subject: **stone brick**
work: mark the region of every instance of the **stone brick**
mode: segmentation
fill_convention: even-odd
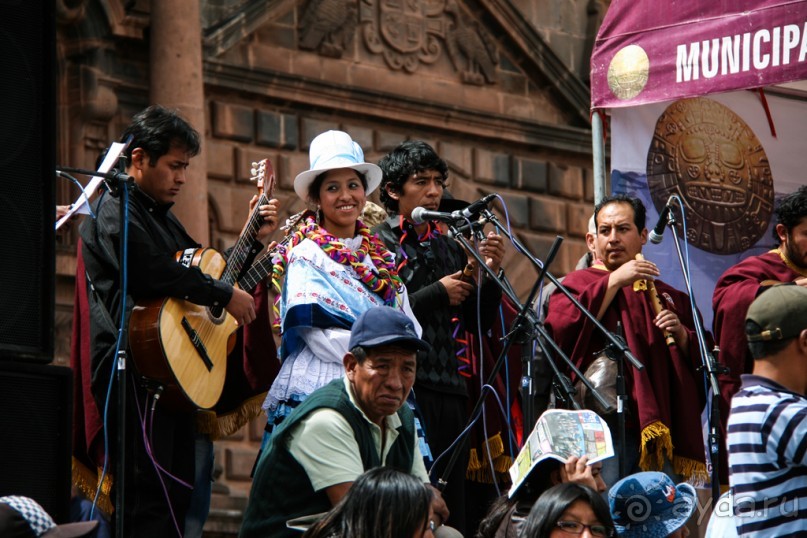
[[[296,149],[298,145],[299,132],[298,127],[298,119],[297,115],[266,111],[257,111],[256,118],[256,144],[285,149]]]
[[[505,154],[493,152],[481,149],[475,149],[475,170],[476,180],[485,183],[497,186],[509,187],[511,183],[510,164],[510,157]]]
[[[238,233],[243,222],[243,216],[238,216],[238,226],[234,222],[234,216],[232,211],[233,205],[233,198],[235,191],[232,185],[219,182],[208,182],[208,195],[209,205],[213,212],[218,224],[218,230],[221,236],[228,233]],[[221,245],[215,245],[221,249]]]
[[[517,253],[517,255],[511,259],[505,259],[503,266],[513,288],[517,296],[523,298],[527,297],[538,275],[538,273],[531,261],[526,258],[523,254]],[[530,248],[530,252],[533,252],[522,236],[521,238],[522,242],[526,248]],[[547,251],[546,248],[540,251],[541,259],[545,256]]]
[[[277,169],[279,157],[277,153],[271,152],[265,149],[250,147],[236,148],[236,181],[240,183],[250,183],[254,184],[251,171],[253,163],[261,161],[263,159],[269,159],[277,177]]]
[[[546,162],[523,158],[514,157],[513,162],[515,184],[516,188],[522,189],[534,192],[544,193],[547,189],[547,176],[548,166]]]
[[[228,143],[210,141],[206,141],[203,150],[206,160],[206,164],[208,177],[219,179],[231,180],[234,175],[234,167],[233,146]]]
[[[499,70],[498,73],[498,77],[499,89],[507,94],[518,95],[525,95],[527,90],[527,80],[521,72],[510,72]],[[503,99],[507,100],[511,96],[507,96]]]
[[[280,165],[278,170],[276,171],[278,179],[278,184],[281,189],[291,191],[294,195],[293,186],[294,178],[300,173],[309,169],[310,165],[309,157],[307,153],[296,153],[280,157]]]
[[[456,170],[466,177],[470,177],[473,171],[472,150],[469,146],[444,142],[440,142],[438,151],[440,156],[447,162],[452,169]]]
[[[462,85],[463,90],[461,94],[464,99],[460,102],[455,99],[450,98],[456,94],[456,88],[447,90],[446,94],[449,100],[452,105],[459,105],[471,109],[495,113],[502,113],[502,95],[491,86],[487,85],[483,87],[476,86]]]
[[[546,235],[522,231],[523,232],[519,232],[519,238],[526,248],[537,258],[543,260],[554,242],[555,235]],[[506,267],[506,271],[510,271]]]
[[[227,103],[215,100],[212,104],[212,115],[211,119],[213,136],[217,137],[246,142],[252,141],[254,136],[254,112],[252,107],[245,106]]]
[[[339,130],[339,126],[332,121],[320,120],[308,118],[303,118],[301,121],[301,142],[300,149],[304,150],[307,152],[310,146],[310,142],[318,135],[329,130]]]
[[[508,217],[511,225],[519,228],[527,226],[529,221],[529,199],[521,194],[509,194],[499,193],[506,205]],[[497,201],[496,206],[498,207],[501,202]]]
[[[381,152],[387,153],[396,147],[407,139],[407,135],[399,132],[381,130],[377,130],[375,138],[375,146],[378,151]]]
[[[243,448],[233,446],[224,448],[225,459],[224,464],[224,475],[227,481],[251,481],[250,475],[255,461],[256,451],[251,448]]]
[[[359,144],[365,154],[366,158],[368,154],[372,154],[374,150],[373,139],[373,129],[371,128],[354,126],[349,124],[344,126],[344,131],[348,133],[355,142]]]
[[[296,50],[297,46],[294,29],[282,25],[272,24],[264,28],[260,28],[253,34],[253,38],[265,45],[279,47],[291,50]]]
[[[582,256],[589,252],[588,248],[585,242],[577,239],[572,239],[566,238],[562,244],[559,254],[560,254],[557,265],[553,264],[552,272],[557,276],[564,275],[574,270],[578,262]]]
[[[248,423],[247,427],[249,434],[249,440],[253,442],[259,442],[262,440],[265,429],[267,422],[266,417],[262,412],[260,415],[254,418]]]
[[[575,65],[575,60],[581,57],[581,52],[585,45],[585,41],[584,37],[578,37],[570,35],[564,32],[553,32],[551,38],[551,47],[565,65],[574,73],[580,75],[581,65]],[[562,5],[567,2],[561,2]]]
[[[595,199],[594,173],[592,169],[583,169],[584,198],[586,202],[593,204]]]
[[[294,53],[290,51],[291,74],[320,80],[323,69],[323,63],[328,59],[320,57],[318,53],[305,51]]]
[[[571,202],[567,204],[567,229],[569,234],[583,239],[588,231],[588,222],[593,213],[593,207],[591,204]]]
[[[566,231],[566,202],[548,197],[533,197],[530,201],[530,211],[529,226],[531,230],[557,233],[564,234]]]
[[[503,105],[502,112],[505,116],[531,118],[535,116],[535,102],[534,98],[526,96],[511,96],[504,97],[502,104]]]
[[[210,204],[216,213],[219,225],[219,231],[224,242],[227,247],[232,245],[240,233],[249,212],[249,200],[257,193],[257,189],[249,185],[241,184],[234,186],[210,182],[208,193]]]
[[[555,195],[578,200],[583,199],[583,187],[582,172],[580,168],[549,163],[549,193]]]

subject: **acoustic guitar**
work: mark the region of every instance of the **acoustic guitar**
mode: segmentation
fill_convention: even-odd
[[[201,306],[182,299],[170,297],[145,301],[135,305],[130,318],[129,327],[130,345],[135,366],[139,374],[146,378],[150,386],[162,388],[161,399],[172,408],[181,410],[210,409],[218,402],[224,387],[228,353],[232,347],[231,338],[237,328],[235,320],[221,305],[212,307]],[[187,267],[197,267],[205,274],[235,286],[263,221],[259,211],[260,205],[265,205],[271,197],[275,183],[275,175],[271,164],[267,159],[254,164],[252,179],[256,181],[260,197],[252,212],[248,221],[227,259],[212,248],[193,248],[178,252],[176,260]]]

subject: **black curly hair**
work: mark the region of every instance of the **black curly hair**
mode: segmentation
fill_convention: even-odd
[[[149,164],[154,166],[161,157],[169,152],[173,146],[183,147],[191,156],[195,156],[200,152],[201,146],[199,133],[184,119],[177,112],[158,105],[152,105],[135,115],[131,123],[124,131],[120,139],[122,143],[131,135],[132,139],[125,153],[130,162],[133,150],[141,147],[149,157]]]
[[[807,185],[803,185],[794,192],[781,199],[775,211],[777,219],[777,225],[780,224],[784,225],[788,233],[789,233],[807,217]],[[781,241],[775,226],[773,232],[773,236],[778,245]]]
[[[428,170],[434,170],[440,173],[445,181],[448,177],[448,167],[446,162],[438,156],[435,150],[428,143],[418,140],[410,140],[402,143],[381,159],[378,164],[384,174],[380,188],[380,200],[389,212],[397,213],[399,208],[398,201],[390,196],[388,191],[391,190],[397,193],[401,193],[404,184],[409,177],[416,173]]]

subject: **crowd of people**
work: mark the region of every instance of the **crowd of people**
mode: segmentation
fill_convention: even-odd
[[[579,268],[564,277],[563,286],[605,329],[621,336],[642,367],[624,366],[623,412],[596,408],[613,431],[624,427],[624,440],[616,436],[614,457],[593,462],[582,454],[537,466],[525,482],[508,496],[491,487],[482,504],[466,485],[472,454],[464,437],[473,404],[462,359],[477,360],[495,325],[503,323],[504,240],[496,230],[477,230],[469,253],[436,222],[412,217],[416,207],[438,212],[447,194],[449,166],[427,142],[404,141],[375,164],[366,162],[362,148],[345,131],[322,132],[309,143],[310,166],[294,178],[294,192],[309,206],[278,245],[279,201],[252,199],[248,211],[262,223],[250,238],[242,274],[264,248],[272,253],[268,281],[248,293],[237,285],[239,274],[227,279],[189,261],[200,248],[170,210],[186,180],[185,169],[202,148],[198,133],[174,111],[153,105],[136,116],[126,132],[128,173],[133,179],[125,224],[119,219],[123,193],[103,193],[81,227],[72,362],[77,378],[76,459],[93,478],[82,483],[89,499],[99,490],[112,499],[116,486],[107,481],[117,457],[126,457],[122,536],[200,536],[210,501],[211,439],[223,430],[209,427],[211,417],[235,429],[255,415],[248,403],[265,395],[266,428],[240,536],[300,536],[300,519],[309,537],[404,536],[684,536],[697,503],[693,485],[709,481],[700,418],[706,401],[698,335],[721,348],[719,360],[729,368],[721,379],[730,484],[734,509],[726,516],[740,536],[793,535],[807,531],[807,421],[807,186],[787,196],[778,204],[774,251],[739,262],[721,277],[714,292],[714,333],[702,326],[687,294],[665,283],[657,265],[641,256],[648,237],[645,206],[638,198],[618,194],[597,202],[586,238],[589,254]],[[130,372],[124,417],[130,441],[116,453],[115,384],[111,382],[122,345],[118,329],[137,305],[167,297],[221,315],[240,343],[223,359],[229,378],[223,390],[228,405],[197,411],[160,397],[167,382]],[[605,353],[609,341],[565,293],[555,291],[537,312],[550,336],[584,375],[599,371],[597,387],[606,399],[614,398],[616,365]],[[203,361],[209,361],[205,332],[180,313],[181,325]],[[280,346],[275,348],[268,306],[272,292],[278,297]],[[372,228],[365,207],[375,190],[384,208]],[[509,428],[499,433],[511,447],[518,431]],[[470,351],[465,334],[480,335]],[[124,242],[129,247],[125,265],[119,250]],[[557,405],[573,405],[559,394]]]

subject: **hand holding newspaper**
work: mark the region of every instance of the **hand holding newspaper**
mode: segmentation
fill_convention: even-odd
[[[587,410],[576,411],[552,409],[542,414],[509,471],[512,481],[509,496],[513,496],[518,488],[536,466],[541,462],[551,457],[565,463],[570,456],[588,456],[589,464],[614,456],[614,449],[610,429],[603,419],[593,411]]]

